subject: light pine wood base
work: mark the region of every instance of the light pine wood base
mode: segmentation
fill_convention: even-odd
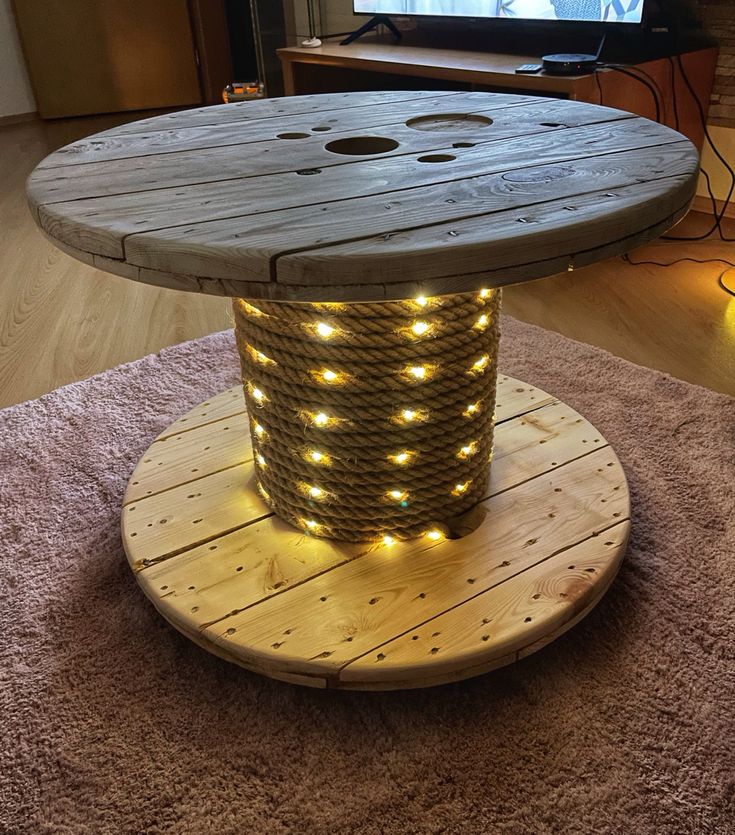
[[[247,417],[240,387],[226,391],[175,421],[150,447],[132,475],[123,505],[123,537],[129,562],[143,591],[171,624],[202,647],[249,670],[286,681],[317,687],[372,690],[424,687],[467,678],[519,660],[568,630],[595,606],[615,577],[626,546],[630,527],[629,494],[623,470],[613,450],[591,424],[565,404],[535,387],[502,375],[499,379],[495,454],[487,497],[473,512],[472,531],[460,539],[436,541],[426,537],[393,545],[344,543],[306,536],[272,515],[255,490]]]

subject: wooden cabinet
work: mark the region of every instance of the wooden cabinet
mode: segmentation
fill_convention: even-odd
[[[653,119],[657,113],[653,95],[643,82],[652,83],[659,101],[661,122],[682,132],[701,149],[704,136],[699,110],[682,74],[682,68],[706,115],[713,83],[718,49],[714,47],[693,50],[671,60],[664,58],[647,61],[628,68],[638,79],[612,69],[603,70],[594,75],[573,76],[523,75],[514,72],[519,64],[539,62],[538,56],[401,45],[364,41],[345,46],[327,41],[321,48],[286,48],[278,51],[283,66],[286,94],[296,94],[391,89],[448,89],[513,92],[583,101],[622,109]]]
[[[226,44],[226,28],[208,28],[208,19],[222,4],[215,1],[192,3],[185,0],[85,0],[13,0],[19,33],[40,115],[45,118],[201,104],[209,100],[229,80],[227,63],[215,65],[207,58],[217,55],[222,43]],[[206,54],[199,48],[198,38],[205,42]],[[212,66],[216,71],[217,78],[212,77]]]

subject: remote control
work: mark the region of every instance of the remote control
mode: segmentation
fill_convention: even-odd
[[[540,72],[542,69],[542,65],[538,64],[525,64],[520,66],[515,69],[515,73],[524,74],[532,74]]]

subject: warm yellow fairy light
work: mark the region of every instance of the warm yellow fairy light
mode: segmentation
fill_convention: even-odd
[[[489,355],[485,354],[476,360],[471,367],[470,372],[473,373],[480,373],[484,371],[488,365],[490,361]]]
[[[262,439],[265,434],[265,430],[263,426],[258,423],[254,423],[254,431],[257,437]]]
[[[316,486],[309,486],[308,491],[310,497],[315,498],[320,498],[324,495],[324,491],[320,488]]]
[[[409,451],[405,450],[398,453],[394,454],[388,456],[391,461],[396,464],[403,465],[409,463],[414,454]]]
[[[480,406],[478,402],[469,404],[463,412],[463,416],[470,417],[478,413],[480,409]]]
[[[267,464],[262,454],[258,453],[256,457],[256,459],[258,463],[261,467],[265,467],[268,465]]]
[[[335,328],[324,322],[318,322],[315,328],[317,335],[325,339],[329,338],[335,334],[336,330]]]
[[[435,372],[436,366],[432,364],[423,364],[419,365],[412,365],[404,367],[404,376],[413,381],[424,381],[430,378]]]
[[[249,390],[252,397],[256,402],[261,405],[268,399],[264,392],[258,387],[250,385]]]
[[[308,530],[315,531],[320,527],[319,523],[312,519],[303,519],[303,523]]]
[[[385,535],[382,540],[382,541],[384,545],[389,547],[395,545],[397,540],[393,537],[389,535]]]
[[[424,409],[409,408],[405,408],[395,414],[392,419],[393,423],[403,424],[421,422],[428,420],[429,414],[428,410]]]
[[[328,465],[331,460],[328,455],[317,450],[307,450],[306,454],[306,458],[314,463],[324,465]]]
[[[487,298],[490,294],[490,289],[484,288],[480,290],[479,295],[479,299],[483,299]]]
[[[421,336],[427,333],[431,329],[431,325],[424,321],[416,321],[412,324],[411,329],[412,333],[417,336]]]
[[[264,500],[269,501],[271,496],[261,483],[257,483],[257,489],[259,493],[260,493]]]
[[[489,318],[487,314],[482,314],[475,323],[474,327],[477,329],[483,329],[487,327],[489,323]]]
[[[330,421],[330,417],[326,414],[322,412],[318,412],[313,417],[313,423],[318,426],[326,426]]]
[[[458,496],[464,494],[470,486],[471,482],[472,481],[468,481],[463,483],[457,483],[452,491],[452,495]]]
[[[430,539],[434,541],[440,540],[443,536],[442,532],[436,529],[431,530],[427,531],[426,536]]]
[[[457,455],[458,458],[465,459],[470,457],[476,454],[478,447],[477,441],[473,441],[461,447]]]
[[[331,384],[334,384],[342,382],[346,376],[344,373],[335,371],[327,368],[324,368],[310,373],[320,382]]]
[[[404,490],[395,489],[393,490],[389,490],[387,494],[390,499],[397,501],[405,501],[408,496],[408,492]]]
[[[420,307],[425,307],[428,303],[428,299],[424,296],[420,296],[415,299],[415,303]]]
[[[246,349],[251,358],[255,361],[263,365],[276,365],[275,361],[251,345],[247,345]]]

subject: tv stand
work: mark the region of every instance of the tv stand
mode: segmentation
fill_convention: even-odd
[[[364,90],[470,90],[526,94],[583,101],[625,110],[653,119],[656,112],[650,90],[636,79],[609,68],[580,76],[522,75],[515,73],[515,68],[524,63],[540,63],[540,55],[460,50],[380,42],[376,37],[345,45],[326,42],[317,49],[290,47],[277,50],[282,63],[286,95],[293,95]],[[671,127],[676,127],[701,149],[704,137],[699,112],[679,69],[678,61],[659,57],[628,66],[652,78],[661,92],[661,122]],[[718,51],[716,47],[707,47],[681,53],[682,65],[706,115],[709,103]]]
[[[374,16],[362,26],[357,29],[340,43],[340,45],[349,45],[369,32],[375,30],[378,26],[383,25],[391,31],[398,43],[402,38],[401,33],[392,21],[389,16],[380,14]]]

